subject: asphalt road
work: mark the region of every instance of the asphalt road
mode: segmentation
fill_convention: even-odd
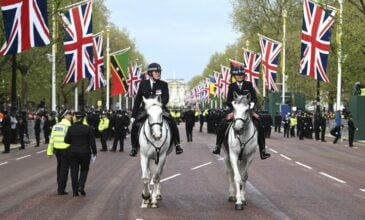
[[[248,204],[243,211],[234,211],[234,204],[228,202],[228,188],[222,156],[210,154],[211,148],[215,141],[215,135],[200,132],[195,127],[192,143],[186,143],[184,124],[180,124],[180,131],[185,152],[181,155],[169,154],[161,183],[162,198],[157,209],[141,208],[141,198],[142,186],[139,156],[135,158],[128,157],[130,139],[125,142],[125,152],[99,152],[95,163],[91,165],[86,190],[87,196],[72,198],[70,178],[67,188],[70,195],[62,196],[56,195],[56,158],[48,159],[45,154],[46,145],[37,148],[29,147],[22,151],[13,150],[10,154],[0,155],[0,219],[165,219],[334,219],[365,219],[365,145],[357,144],[358,148],[348,148],[344,142],[334,145],[330,142],[323,143],[312,140],[301,141],[296,138],[285,138],[276,133],[266,142],[273,157],[261,161],[257,153],[250,169],[246,196]]]

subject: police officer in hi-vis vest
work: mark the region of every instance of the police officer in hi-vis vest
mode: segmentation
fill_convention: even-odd
[[[180,141],[179,132],[175,121],[172,119],[166,106],[169,101],[169,91],[167,83],[164,81],[160,80],[161,74],[161,66],[156,63],[151,63],[148,67],[147,72],[149,76],[149,79],[141,81],[135,100],[132,112],[131,122],[132,124],[131,137],[132,149],[129,156],[135,157],[137,155],[138,143],[138,131],[141,124],[147,118],[147,114],[142,104],[143,97],[148,98],[157,95],[161,96],[161,101],[164,110],[168,113],[168,117],[164,117],[167,121],[169,125],[171,132],[173,140],[172,140],[175,145],[176,149],[176,154],[180,154],[184,152],[180,145]]]
[[[58,191],[58,195],[64,195],[69,194],[65,190],[67,182],[70,165],[69,160],[68,153],[68,149],[70,145],[64,142],[65,137],[68,129],[71,125],[71,119],[72,117],[71,112],[66,109],[59,114],[62,119],[60,122],[53,126],[48,146],[47,153],[48,159],[55,154],[57,159],[57,177]]]
[[[216,142],[216,146],[213,150],[213,154],[220,154],[220,149],[225,137],[225,134],[229,124],[229,122],[233,120],[233,110],[232,101],[234,101],[234,91],[239,95],[245,95],[250,93],[251,98],[250,109],[253,109],[257,101],[255,88],[254,90],[251,82],[245,81],[245,74],[243,66],[237,66],[231,69],[231,75],[235,77],[236,82],[230,84],[228,90],[227,101],[227,105],[231,111],[227,115],[222,121],[218,129]],[[271,157],[269,153],[266,153],[265,146],[265,138],[263,128],[260,124],[260,118],[258,114],[252,111],[252,118],[258,132],[258,142],[261,160]]]

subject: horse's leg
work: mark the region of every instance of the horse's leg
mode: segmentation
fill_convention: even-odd
[[[238,210],[243,210],[242,197],[241,191],[242,185],[242,181],[239,168],[238,167],[238,155],[237,155],[231,151],[230,152],[231,166],[232,166],[234,174],[234,180],[236,188],[236,202],[235,209]]]
[[[245,197],[246,191],[246,184],[248,177],[248,170],[252,162],[253,158],[253,154],[251,154],[245,161],[241,161],[243,162],[242,167],[243,165],[242,180],[242,194],[241,194],[243,202],[243,205],[247,205],[247,202]]]
[[[225,160],[226,174],[228,179],[229,187],[229,194],[228,201],[230,202],[234,202],[236,201],[235,192],[234,179],[234,175],[230,161],[229,156],[230,155],[226,155]]]
[[[149,182],[150,178],[149,165],[149,161],[146,157],[141,154],[141,162],[142,176],[143,186],[142,196],[144,203],[149,203],[150,201],[150,191]]]
[[[163,169],[166,159],[166,155],[160,155],[160,159],[159,163],[156,168],[155,173],[153,177],[154,187],[153,186],[152,196],[151,207],[153,208],[157,208],[158,206],[157,204],[158,196],[161,197],[160,192],[160,179]]]

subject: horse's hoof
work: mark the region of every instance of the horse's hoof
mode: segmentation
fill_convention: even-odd
[[[151,202],[151,200],[149,199],[145,200],[143,200],[144,204],[150,204]]]
[[[161,195],[157,195],[156,198],[158,200],[162,200],[162,196]]]
[[[228,201],[231,202],[236,202],[236,197],[234,196],[229,196]]]
[[[158,208],[158,206],[156,202],[155,204],[151,204],[151,208]]]
[[[235,210],[244,210],[244,205],[242,204],[236,204],[235,206]]]
[[[243,200],[242,203],[245,207],[247,205],[247,201],[245,200]]]
[[[148,194],[146,197],[142,192],[142,199],[147,200],[149,200],[151,196],[151,194]]]

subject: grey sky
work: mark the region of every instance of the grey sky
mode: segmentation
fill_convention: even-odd
[[[153,62],[157,62],[161,64],[163,71],[161,76],[165,79],[185,79],[186,82],[196,75],[200,75],[209,61],[211,55],[215,52],[223,52],[228,44],[233,43],[239,35],[233,31],[230,16],[232,9],[231,0],[119,0],[107,0],[106,5],[111,13],[111,22],[122,29],[126,27],[131,38],[135,39],[138,50],[144,55],[148,63]]]

